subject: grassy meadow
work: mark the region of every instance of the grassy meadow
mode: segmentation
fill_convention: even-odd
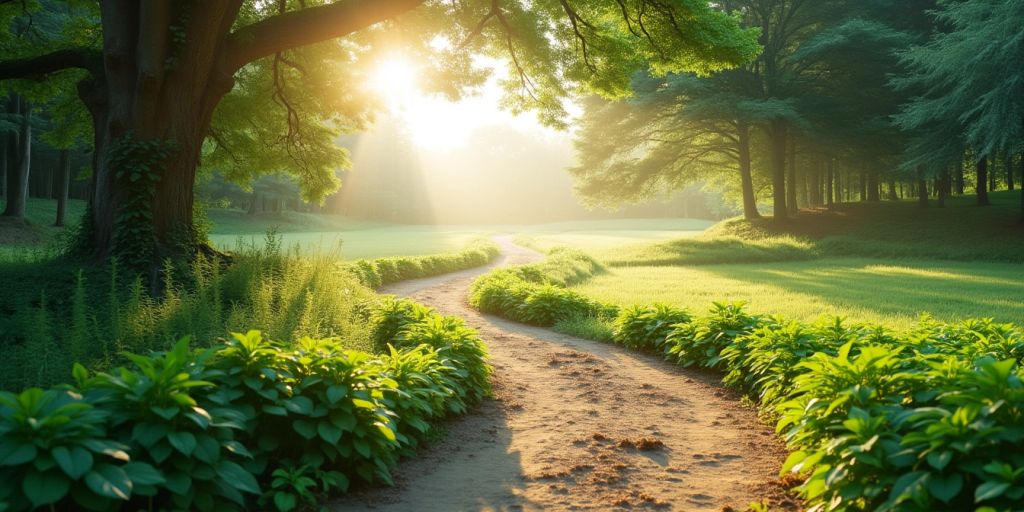
[[[841,205],[836,211],[816,210],[805,212],[785,229],[778,229],[767,222],[725,221],[696,236],[686,236],[665,242],[614,246],[588,251],[606,265],[606,271],[572,288],[586,296],[621,306],[660,302],[703,313],[713,301],[746,301],[753,312],[780,315],[809,322],[823,316],[842,316],[856,321],[875,322],[901,329],[912,326],[922,313],[946,322],[971,317],[990,317],[1002,322],[1024,323],[1024,280],[1020,263],[1024,258],[1024,228],[1018,222],[1019,192],[992,193],[993,206],[977,208],[969,197],[950,199],[945,208],[921,208],[911,201]]]

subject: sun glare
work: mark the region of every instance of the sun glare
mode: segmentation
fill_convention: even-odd
[[[548,136],[553,135],[541,128],[531,116],[515,116],[498,108],[501,92],[497,85],[497,78],[501,76],[500,70],[476,95],[471,95],[454,102],[441,96],[425,93],[421,86],[421,67],[402,55],[392,55],[379,60],[368,76],[365,85],[387,108],[388,114],[401,121],[413,143],[422,148],[446,151],[463,147],[476,130],[489,125],[509,125]],[[497,63],[481,59],[483,66],[495,68]]]
[[[418,72],[415,66],[403,58],[393,57],[381,61],[373,71],[368,82],[370,89],[382,99],[396,115],[401,110],[411,107],[419,95],[418,84]]]

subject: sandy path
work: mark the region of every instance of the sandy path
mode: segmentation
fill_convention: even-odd
[[[395,488],[375,488],[352,493],[334,505],[340,510],[425,511],[483,510],[488,511],[617,509],[704,510],[742,509],[769,491],[785,452],[768,427],[758,422],[754,410],[741,406],[734,395],[715,384],[716,377],[679,368],[656,357],[483,315],[468,307],[466,290],[474,277],[495,266],[535,261],[542,256],[498,237],[504,256],[488,267],[393,285],[382,291],[407,296],[447,314],[465,318],[488,342],[495,371],[495,397],[465,416],[446,423],[447,437],[397,467]]]

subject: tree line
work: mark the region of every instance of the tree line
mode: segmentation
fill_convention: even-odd
[[[595,204],[613,204],[642,200],[657,192],[704,180],[727,191],[742,204],[747,219],[760,217],[759,198],[769,198],[774,219],[782,222],[803,207],[827,206],[846,201],[874,201],[912,197],[927,206],[933,198],[941,207],[951,194],[976,193],[978,205],[988,204],[988,191],[1018,186],[1024,148],[1024,27],[1024,2],[1017,0],[802,1],[798,0],[745,0],[720,3],[722,8],[740,19],[743,26],[758,28],[763,52],[749,64],[715,74],[637,74],[632,84],[635,95],[620,102],[595,97],[587,100],[577,140],[578,165],[572,169],[581,197]]]

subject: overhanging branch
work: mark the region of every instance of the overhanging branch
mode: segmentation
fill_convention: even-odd
[[[380,22],[402,14],[423,4],[426,0],[341,0],[321,6],[305,8],[276,15],[259,22],[238,29],[229,36],[225,65],[232,72],[255,60],[290,49],[331,39],[342,37]]]
[[[48,74],[67,69],[77,68],[87,70],[95,76],[101,68],[100,52],[95,50],[80,48],[82,49],[65,49],[34,57],[4,61],[0,61],[0,80],[13,79],[24,79],[43,78]]]

